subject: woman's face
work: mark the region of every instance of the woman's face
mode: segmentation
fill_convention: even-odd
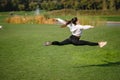
[[[80,22],[81,21],[77,20],[76,24],[80,24]]]

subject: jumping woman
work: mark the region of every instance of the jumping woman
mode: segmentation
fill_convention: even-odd
[[[82,36],[82,31],[86,29],[94,28],[94,26],[88,25],[80,25],[79,23],[79,19],[78,21],[77,17],[72,18],[70,21],[65,21],[59,18],[56,18],[56,21],[61,24],[62,24],[61,28],[67,27],[71,30],[70,31],[72,34],[70,37],[60,42],[59,41],[47,42],[44,43],[45,46],[53,45],[57,45],[62,46],[63,45],[72,44],[77,46],[86,45],[93,46],[97,46],[102,47],[106,45],[107,44],[106,40],[105,42],[100,41],[102,42],[93,42],[82,40],[80,40],[81,34]]]

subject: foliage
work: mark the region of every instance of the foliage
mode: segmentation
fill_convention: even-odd
[[[48,18],[45,16],[36,15],[34,16],[24,16],[14,15],[12,16],[11,16],[7,18],[6,19],[7,24],[8,23],[21,24],[31,24],[35,23],[40,24],[54,24],[55,22],[56,21],[52,18]]]
[[[29,9],[31,10],[35,10],[37,7],[37,3],[35,2],[30,2],[29,5]]]
[[[110,15],[108,16],[117,15],[115,16],[120,15],[119,12],[120,14],[120,10],[118,11],[114,10],[110,11],[96,10],[81,10],[67,9],[60,9],[62,10],[57,10],[49,11],[48,13],[51,15],[65,15],[63,16],[70,15],[76,16],[78,15],[85,16],[85,15],[89,16],[87,15],[95,16],[99,15],[97,16],[102,15]]]
[[[23,4],[19,4],[18,7],[19,10],[21,11],[25,9],[25,6]]]
[[[40,9],[45,10],[51,11],[52,10],[64,9],[68,8],[66,9],[82,10],[119,10],[120,8],[120,0],[88,0],[90,1],[86,0],[0,0],[0,11],[12,11],[23,10],[32,11],[30,10],[35,10],[37,4],[37,7],[38,5]],[[20,5],[21,3],[22,7],[24,4],[24,9],[22,8],[21,10]]]

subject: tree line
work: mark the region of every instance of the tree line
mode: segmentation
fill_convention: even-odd
[[[0,0],[0,11],[31,11],[37,9],[35,8],[40,8],[41,10],[45,10],[49,11],[53,10],[66,9],[82,10],[119,10],[120,8],[120,0]]]

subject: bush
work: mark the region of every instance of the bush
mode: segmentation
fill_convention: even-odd
[[[32,23],[43,24],[54,24],[55,22],[56,21],[52,18],[47,18],[43,16],[38,15],[36,16],[22,16],[14,15],[16,16],[12,16],[8,18],[6,18],[6,22],[9,23],[19,24],[24,23],[24,24],[27,23],[31,23],[34,24]]]

